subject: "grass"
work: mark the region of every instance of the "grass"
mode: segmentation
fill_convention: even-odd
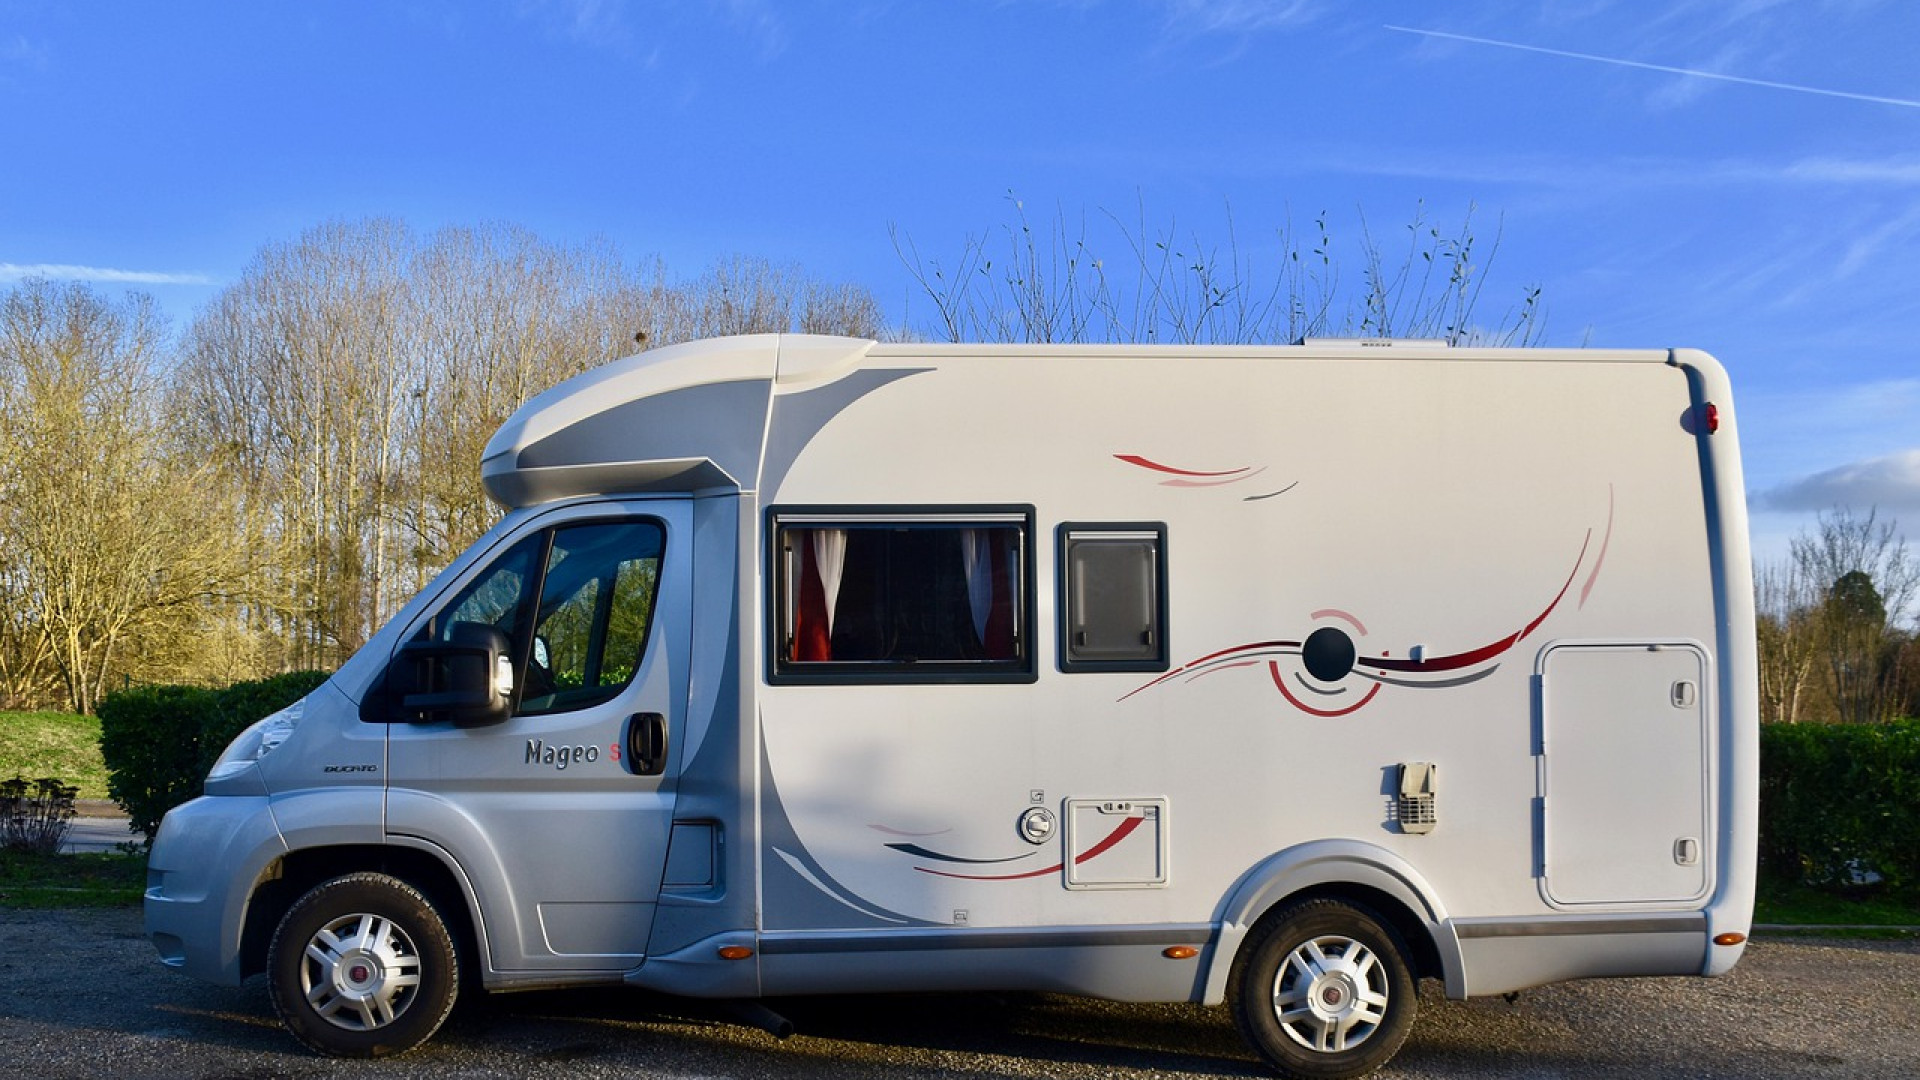
[[[137,853],[96,853],[36,855],[0,850],[0,908],[98,908],[136,905],[140,902],[145,882],[145,855]],[[1812,927],[1861,926],[1920,928],[1920,896],[1902,896],[1867,890],[1840,894],[1762,879],[1754,917],[1755,923]],[[1815,931],[1836,936],[1910,937],[1916,929],[1901,931]]]
[[[133,906],[140,903],[145,885],[145,855],[119,852],[39,855],[0,850],[0,908],[104,908]]]
[[[80,799],[107,799],[107,771],[99,748],[100,724],[97,718],[54,712],[0,712],[0,781],[18,775],[30,781],[49,776],[78,787]]]
[[[1769,880],[1763,877],[1759,884],[1754,921],[1758,923],[1798,926],[1906,927],[1906,937],[1920,931],[1920,896],[1899,894],[1872,888],[1834,892]]]
[[[40,856],[0,851],[0,907],[109,907],[138,904],[144,885],[144,855],[119,853]],[[100,724],[96,718],[44,711],[40,712],[0,712],[0,781],[16,775],[32,780],[48,776],[76,786],[82,799],[107,799],[107,772],[99,750]],[[1920,895],[1894,895],[1882,890],[1853,890],[1836,893],[1761,878],[1754,922],[1790,926],[1879,926],[1920,927]]]

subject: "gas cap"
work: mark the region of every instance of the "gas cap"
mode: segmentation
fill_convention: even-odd
[[[1030,807],[1018,818],[1018,830],[1023,839],[1032,844],[1038,845],[1046,843],[1054,835],[1056,828],[1056,820],[1054,814],[1046,807]]]

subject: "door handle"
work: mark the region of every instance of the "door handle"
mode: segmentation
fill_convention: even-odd
[[[666,717],[659,713],[646,712],[633,715],[628,722],[626,740],[627,759],[633,772],[642,776],[658,776],[666,771],[669,748],[669,731]]]

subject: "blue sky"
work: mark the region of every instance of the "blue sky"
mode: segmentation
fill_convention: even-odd
[[[1822,506],[1877,504],[1920,539],[1920,44],[1920,6],[1905,0],[1584,0],[1439,4],[1403,0],[746,0],[169,4],[0,0],[0,287],[32,273],[150,291],[179,324],[240,273],[258,248],[329,220],[390,214],[418,227],[508,220],[559,243],[602,237],[691,278],[720,256],[744,253],[869,286],[897,319],[927,316],[888,236],[896,228],[926,253],[956,255],[966,240],[1006,224],[1009,191],[1043,214],[1146,216],[1221,243],[1228,215],[1243,246],[1327,212],[1339,240],[1353,241],[1361,213],[1377,233],[1394,233],[1419,213],[1446,230],[1472,210],[1477,233],[1501,240],[1482,310],[1493,322],[1530,283],[1544,287],[1550,345],[1697,346],[1718,354],[1735,375],[1758,550],[1769,557]]]

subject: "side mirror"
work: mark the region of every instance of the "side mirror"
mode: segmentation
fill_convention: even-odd
[[[413,641],[402,646],[388,673],[388,690],[408,720],[427,722],[446,720],[463,727],[499,723],[510,717],[515,689],[511,645],[505,634],[489,623],[457,622],[450,627],[447,641]]]

